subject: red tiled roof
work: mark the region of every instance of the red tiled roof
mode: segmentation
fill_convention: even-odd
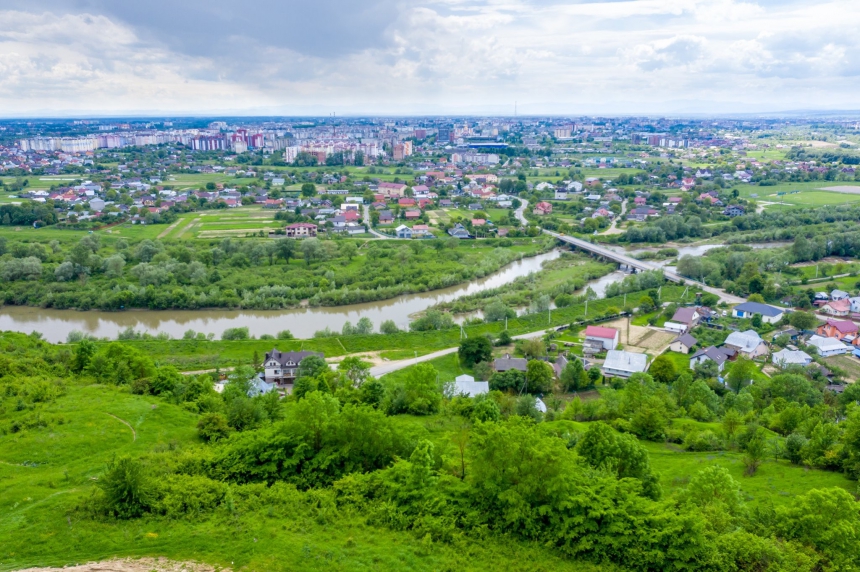
[[[585,335],[595,337],[611,339],[615,339],[618,332],[612,328],[596,326],[587,326],[585,331]]]

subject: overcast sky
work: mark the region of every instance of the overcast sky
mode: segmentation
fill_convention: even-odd
[[[0,115],[164,113],[201,114],[241,113],[254,114],[513,114],[515,100],[520,114],[663,113],[720,113],[823,109],[860,109],[860,1],[764,0],[631,0],[609,1],[497,0],[383,0],[369,3],[351,0],[149,0],[134,2],[111,0],[0,0]]]

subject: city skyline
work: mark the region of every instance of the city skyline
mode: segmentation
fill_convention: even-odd
[[[860,21],[860,10],[848,1],[813,2],[658,0],[559,3],[546,1],[426,0],[416,3],[386,1],[363,5],[330,0],[314,3],[252,1],[239,10],[225,2],[191,2],[178,7],[157,0],[142,7],[98,1],[64,2],[37,0],[24,7],[0,0],[0,69],[6,78],[0,90],[0,114],[5,117],[175,115],[189,116],[250,115],[324,116],[329,115],[514,115],[515,101],[518,115],[683,115],[854,111],[860,43],[852,32]]]

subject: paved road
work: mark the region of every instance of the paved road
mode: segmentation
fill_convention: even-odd
[[[624,199],[621,204],[621,211],[620,215],[614,218],[609,228],[601,234],[611,235],[612,234],[621,234],[625,231],[617,228],[617,223],[619,220],[623,220],[623,218],[626,213],[626,209],[628,200]]]
[[[369,230],[370,234],[378,238],[383,239],[392,239],[392,237],[388,236],[377,231],[371,226],[371,222],[370,209],[369,205],[363,205],[364,216],[364,220],[366,225]]]
[[[416,357],[403,360],[388,362],[377,366],[373,366],[370,370],[370,375],[377,377],[420,363],[428,361],[454,353],[458,352],[458,347],[453,347]],[[548,330],[543,330],[520,335],[512,336],[513,339],[526,339],[536,337],[541,337],[546,334]]]
[[[529,226],[529,221],[525,218],[524,213],[525,210],[528,206],[528,201],[520,198],[521,202],[521,206],[515,211],[515,217],[521,222],[523,226]]]
[[[735,304],[746,302],[744,298],[729,294],[724,291],[685,277],[645,261],[636,259],[591,242],[543,229],[543,232],[583,250],[589,251],[600,256],[642,271],[653,270],[661,270],[667,279],[677,283],[682,281],[699,286],[702,290],[716,295],[728,303]]]

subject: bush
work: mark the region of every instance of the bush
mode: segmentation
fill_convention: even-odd
[[[222,334],[222,340],[228,340],[232,341],[239,340],[247,340],[250,338],[249,327],[237,327],[235,328],[229,328],[225,330]]]
[[[147,475],[141,462],[125,455],[107,465],[105,473],[96,483],[104,494],[105,509],[110,514],[122,519],[128,519],[138,517],[149,511],[154,497],[152,483]]]
[[[706,430],[701,432],[695,431],[688,433],[684,438],[684,445],[687,450],[700,452],[705,451],[715,451],[723,449],[723,443],[716,434],[709,430]]]
[[[210,442],[225,438],[229,435],[231,429],[225,416],[220,413],[215,412],[206,414],[197,422],[198,435],[205,441]]]

